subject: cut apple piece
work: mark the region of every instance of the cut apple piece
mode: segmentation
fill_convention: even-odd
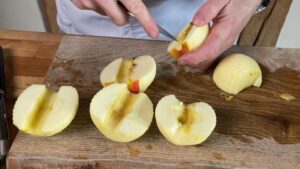
[[[107,138],[114,141],[119,142],[129,142],[134,140],[142,136],[149,128],[153,118],[153,105],[151,101],[147,95],[143,93],[135,94],[130,92],[127,87],[127,84],[120,84],[116,83],[109,86],[105,87],[96,94],[92,100],[90,106],[90,114],[93,122],[102,134]]]
[[[13,111],[13,124],[20,130],[24,132],[32,135],[41,136],[50,136],[56,134],[60,132],[68,126],[74,118],[76,114],[78,107],[79,101],[79,97],[76,89],[70,86],[61,86],[58,92],[51,91],[47,89],[45,85],[31,85],[23,91],[16,101]]]
[[[168,51],[170,55],[176,58],[178,58],[184,54],[183,50],[182,45],[180,42],[176,41],[172,41],[168,47]]]
[[[183,42],[192,28],[193,26],[193,25],[191,22],[189,23],[178,33],[176,37],[177,41],[182,42]]]
[[[186,106],[173,95],[169,95],[162,98],[158,103],[155,112],[155,116],[157,125],[160,131],[164,136],[168,140],[172,143],[176,145],[194,145],[199,144],[205,141],[210,135],[214,129],[216,125],[216,115],[212,107],[206,103],[200,102],[191,104]]]
[[[185,54],[193,51],[202,45],[206,39],[209,33],[209,26],[207,25],[201,26],[201,27],[193,25],[191,22],[184,27],[176,37],[177,41],[172,41],[169,46],[168,49],[168,53],[172,56],[176,58],[178,58],[183,55]]]
[[[115,83],[125,83],[127,84],[130,91],[134,93],[144,92],[150,85],[153,81],[155,77],[156,73],[156,63],[154,59],[150,56],[145,55],[132,59],[126,59],[120,58],[115,60],[108,65],[104,68],[100,75],[100,80],[102,84],[104,87]]]
[[[216,85],[222,90],[230,94],[237,94],[243,90],[251,86],[260,87],[262,83],[262,72],[259,66],[255,60],[248,56],[243,54],[237,54],[239,53],[235,54],[232,54],[224,58],[218,65],[215,70],[213,74],[213,79]]]

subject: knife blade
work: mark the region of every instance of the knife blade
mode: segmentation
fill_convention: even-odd
[[[160,33],[173,40],[176,40],[175,36],[174,36],[171,34],[161,26],[158,24],[157,25],[159,29]],[[135,17],[132,13],[128,12],[129,15],[133,17]]]
[[[149,11],[156,22],[162,30],[173,36],[172,40],[181,30],[184,27],[190,22],[192,21],[195,14],[205,1],[206,0],[144,0],[145,3],[149,10]],[[169,37],[171,36],[166,36]]]
[[[174,36],[161,26],[162,25],[157,24],[157,25],[159,29],[160,33],[164,35],[172,40],[177,40],[175,36]]]

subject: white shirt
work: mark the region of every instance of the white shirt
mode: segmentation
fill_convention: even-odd
[[[89,35],[98,36],[121,37],[126,38],[149,39],[148,36],[140,25],[134,17],[130,17],[129,21],[126,25],[122,26],[116,26],[109,18],[91,10],[82,10],[76,7],[71,0],[56,0],[56,2],[58,13],[57,18],[57,22],[62,32],[70,34]],[[182,28],[182,26],[191,21],[194,12],[187,14],[190,9],[184,8],[185,12],[180,5],[177,10],[173,10],[173,13],[167,9],[164,10],[160,9],[159,10],[164,12],[157,15],[156,19],[164,19],[164,15],[170,15],[177,19],[177,23],[172,25]],[[167,0],[144,0],[145,3],[149,10],[156,10],[158,6],[163,6],[164,9],[171,4],[177,3],[181,3],[186,0]],[[198,3],[196,4],[202,3],[203,0],[189,0],[189,2]],[[160,34],[160,40],[171,40],[161,34]]]

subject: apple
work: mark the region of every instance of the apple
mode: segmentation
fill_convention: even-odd
[[[106,66],[102,71],[100,75],[100,80],[102,84],[104,87],[115,83],[124,83],[128,84],[128,87],[131,92],[135,93],[144,92],[150,85],[153,81],[155,77],[156,73],[156,63],[154,59],[150,56],[145,55],[130,59],[126,59],[120,58],[115,60]]]
[[[203,26],[196,26],[191,23],[189,23],[184,27],[176,37],[176,42],[175,40],[170,43],[167,50],[170,55],[176,58],[178,58],[185,54],[193,51],[198,48],[203,44],[207,37],[209,33],[209,28],[208,24]]]
[[[134,94],[129,91],[126,83],[116,83],[103,88],[93,98],[90,104],[90,112],[91,118],[94,124],[105,137],[111,140],[118,142],[129,142],[134,140],[142,136],[149,128],[153,118],[153,105],[151,101],[147,95],[143,93]]]
[[[13,124],[20,130],[24,132],[32,135],[41,136],[51,136],[60,132],[68,126],[74,118],[76,114],[78,107],[79,101],[79,97],[76,89],[70,86],[61,86],[58,92],[48,90],[45,85],[40,85],[36,84],[30,86],[23,91],[18,98],[14,106],[13,113]]]
[[[262,83],[262,72],[259,66],[255,60],[248,56],[243,54],[236,53],[230,55],[226,57],[219,63],[214,71],[213,75],[213,79],[216,85],[222,90],[230,94],[237,94],[243,90],[251,86],[260,87]]]
[[[194,145],[199,144],[205,141],[210,135],[214,129],[216,125],[216,115],[213,109],[209,104],[202,102],[194,103],[187,105],[185,105],[173,95],[169,95],[164,97],[159,101],[155,110],[155,116],[157,125],[160,131],[164,136],[168,140],[172,143],[176,145]]]

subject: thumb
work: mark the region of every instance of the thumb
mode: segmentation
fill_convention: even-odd
[[[216,17],[223,8],[224,7],[227,5],[230,0],[207,0],[200,8],[196,13],[193,19],[193,24],[198,26],[202,26],[209,23],[211,21]]]

